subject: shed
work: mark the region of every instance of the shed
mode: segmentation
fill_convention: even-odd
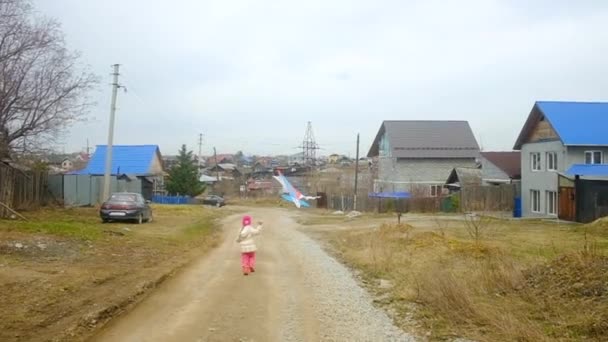
[[[565,173],[560,175],[559,186],[559,215],[560,219],[585,223],[591,222],[602,217],[608,216],[608,165],[602,164],[591,165],[587,164],[574,164]]]
[[[481,186],[482,182],[482,170],[477,168],[454,168],[450,174],[444,186],[453,191],[457,191],[465,187],[474,186]]]

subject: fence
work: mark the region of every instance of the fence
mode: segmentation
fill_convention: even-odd
[[[438,212],[442,210],[442,202],[444,198],[435,197],[431,198],[415,198],[403,199],[381,198],[370,198],[365,194],[357,195],[357,203],[356,208],[358,211],[377,212],[408,212],[412,211],[417,212]],[[342,194],[338,195],[327,195],[327,209],[333,210],[350,211],[355,210],[355,200],[353,195],[347,195]]]
[[[460,206],[462,211],[470,212],[477,211],[513,211],[516,197],[516,186],[512,184],[503,184],[505,185],[493,186],[471,186],[465,187],[459,192],[460,196]]]
[[[357,200],[357,210],[361,211],[388,212],[424,212],[428,213],[443,212],[455,212],[459,211],[463,212],[476,211],[508,211],[512,212],[514,208],[516,189],[514,185],[506,184],[508,185],[492,186],[468,187],[459,192],[445,197],[416,197],[408,199],[370,198],[365,194],[358,195]],[[334,210],[350,211],[354,209],[354,196],[342,194],[327,194],[327,209]]]
[[[32,210],[37,209],[45,203],[47,199],[48,187],[48,173],[41,171],[23,171],[4,163],[0,163],[0,202],[15,210]],[[9,217],[12,213],[3,206],[0,206],[0,217]]]
[[[190,204],[194,203],[194,199],[188,196],[166,196],[156,195],[152,197],[152,202],[160,204],[166,204],[179,205]]]

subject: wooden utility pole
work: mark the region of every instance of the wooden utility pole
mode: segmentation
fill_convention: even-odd
[[[357,210],[357,198],[358,182],[359,162],[359,149],[360,135],[358,132],[357,137],[356,156],[355,167],[355,171],[354,192],[354,210]]]

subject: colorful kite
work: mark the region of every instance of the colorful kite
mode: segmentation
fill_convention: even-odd
[[[305,200],[314,200],[320,197],[314,196],[308,196],[304,195],[289,182],[286,177],[279,172],[277,176],[272,177],[277,180],[282,186],[283,190],[282,198],[289,202],[293,202],[297,208],[304,207],[310,207],[310,204]]]

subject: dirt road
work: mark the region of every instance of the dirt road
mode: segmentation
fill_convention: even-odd
[[[175,278],[166,283],[131,312],[106,328],[94,341],[149,341],[408,341],[413,339],[395,327],[385,313],[373,307],[371,298],[360,288],[347,270],[324,252],[316,243],[302,233],[288,211],[280,209],[251,209],[254,220],[263,220],[265,224],[263,233],[258,239],[258,262],[256,273],[246,277],[241,274],[238,245],[234,241],[241,217],[233,216],[224,221],[226,232],[224,242],[214,252],[195,263]]]

